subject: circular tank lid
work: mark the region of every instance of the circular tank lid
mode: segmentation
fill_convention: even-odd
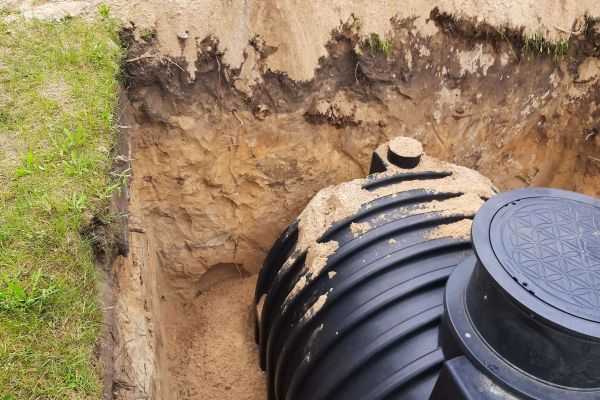
[[[491,276],[506,292],[529,311],[567,329],[600,338],[600,253],[600,201],[594,198],[571,192],[553,189],[521,189],[499,194],[484,204],[474,219],[472,235],[475,251],[480,261]]]

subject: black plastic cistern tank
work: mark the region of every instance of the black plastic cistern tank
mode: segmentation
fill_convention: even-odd
[[[377,199],[328,229],[316,242],[335,240],[338,244],[319,275],[301,285],[306,249],[297,249],[298,221],[294,222],[275,243],[264,263],[256,286],[256,337],[260,350],[261,367],[266,370],[268,400],[306,400],[347,399],[368,400],[398,399],[407,400],[546,399],[600,400],[600,201],[577,193],[551,189],[524,189],[498,194],[485,202],[473,219],[471,239],[431,236],[431,229],[473,216],[431,212],[409,212],[424,209],[440,195],[416,189]],[[366,186],[391,185],[400,181],[437,179],[434,171],[378,175],[392,162],[403,162],[403,168],[413,168],[421,157],[412,153],[408,158],[379,151],[374,156]],[[369,221],[370,230],[359,235],[351,231],[351,224]],[[445,199],[458,194],[447,192]]]

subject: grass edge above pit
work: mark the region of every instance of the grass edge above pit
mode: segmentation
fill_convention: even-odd
[[[125,182],[126,176],[112,176],[113,153],[118,134],[115,125],[121,60],[124,52],[118,39],[116,22],[108,18],[83,19],[69,18],[54,22],[31,20],[0,10],[0,361],[0,399],[97,399],[101,397],[102,387],[100,375],[103,367],[95,352],[102,325],[102,314],[98,302],[98,267],[94,261],[93,242],[102,238],[83,234],[94,216],[109,227],[118,219],[107,210],[110,198]]]

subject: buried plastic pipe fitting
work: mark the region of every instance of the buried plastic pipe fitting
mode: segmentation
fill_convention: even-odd
[[[370,174],[386,171],[390,165],[406,169],[410,169],[414,168],[419,164],[423,151],[422,143],[409,137],[397,137],[388,142],[387,146],[383,146],[373,153],[370,168]]]

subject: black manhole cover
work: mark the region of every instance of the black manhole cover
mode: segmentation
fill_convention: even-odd
[[[487,209],[486,221],[477,221],[489,225],[488,238],[474,237],[475,248],[478,253],[486,247],[491,249],[495,258],[504,271],[500,271],[487,258],[484,264],[494,277],[506,272],[528,292],[552,307],[580,318],[600,323],[600,211],[599,202],[592,198],[574,193],[547,189],[539,189],[534,191],[522,192],[522,197],[518,195],[519,191],[498,196],[498,200],[502,200],[493,210]]]
[[[490,236],[493,250],[504,269],[523,286],[536,296],[551,305],[574,315],[600,322],[600,209],[588,204],[558,197],[539,197],[525,199],[509,204],[493,218],[490,230]]]

